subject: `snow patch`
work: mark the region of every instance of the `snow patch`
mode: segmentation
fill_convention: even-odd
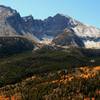
[[[95,27],[83,25],[79,25],[81,26],[77,26],[74,28],[72,29],[75,31],[76,35],[80,36],[81,37],[97,37],[95,38],[100,37],[100,29],[95,28]]]
[[[48,45],[49,43],[50,45],[53,39],[53,37],[52,36],[44,35],[41,41],[40,42],[40,43]]]
[[[88,40],[84,42],[86,48],[91,48],[100,49],[100,42],[90,41]]]

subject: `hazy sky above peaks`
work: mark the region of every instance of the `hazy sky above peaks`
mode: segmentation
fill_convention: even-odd
[[[63,15],[68,15],[84,23],[95,26],[100,28],[100,0],[0,0],[0,5],[3,5],[12,7],[12,8],[17,10],[21,15],[22,16],[34,15],[32,16],[36,19],[44,19],[48,17],[49,16],[53,16],[58,13],[65,14]]]

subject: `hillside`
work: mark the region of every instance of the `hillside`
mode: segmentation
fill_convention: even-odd
[[[40,75],[34,75],[21,81],[21,82],[12,85],[8,85],[4,87],[0,88],[0,100],[56,100],[73,100],[71,99],[78,100],[88,100],[92,99],[95,100],[99,100],[100,96],[100,84],[99,86],[100,80],[100,66],[95,67],[91,67],[91,68],[87,66],[88,67],[81,67],[73,70],[67,71],[67,69],[55,71],[56,72],[51,72]]]
[[[27,39],[23,37],[19,36],[9,36],[5,37],[7,36],[4,36],[0,37],[0,57],[4,57],[12,54],[20,53],[24,51],[25,53],[25,51],[29,51],[30,49],[30,51],[34,49],[33,48],[36,46],[31,42],[33,41],[30,41]]]
[[[0,58],[0,87],[4,86],[8,84],[12,84],[20,81],[24,78],[29,77],[29,76],[37,74],[38,75],[42,74],[44,75],[45,73],[54,72],[61,69],[61,70],[64,69],[76,68],[82,66],[93,66],[100,65],[100,60],[99,56],[89,57],[87,56],[89,55],[85,55],[80,51],[76,49],[77,50],[72,50],[71,52],[67,51],[52,50],[43,48],[43,49],[38,50],[34,52],[35,51],[26,52],[19,54],[15,54],[11,56],[2,58]],[[93,59],[93,63],[92,61]]]

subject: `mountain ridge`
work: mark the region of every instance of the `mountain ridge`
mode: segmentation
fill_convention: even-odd
[[[84,24],[79,21],[76,20],[71,17],[63,15],[64,14],[59,14],[59,13],[52,17],[50,16],[47,18],[43,20],[39,19],[34,19],[32,15],[27,16],[25,17],[21,17],[19,13],[15,10],[9,7],[8,7],[1,5],[0,6],[0,36],[5,35],[7,36],[12,35],[25,35],[30,34],[32,35],[41,41],[44,41],[40,43],[44,43],[45,44],[49,43],[49,44],[53,42],[51,41],[56,39],[55,38],[59,36],[60,37],[59,35],[63,34],[63,33],[66,28],[69,29],[73,30],[75,35],[77,35],[78,39],[79,37],[83,43],[85,48],[100,48],[100,29],[96,28],[92,26],[88,26]],[[88,45],[91,44],[91,46]],[[50,39],[48,38],[51,37]],[[74,41],[69,41],[72,42]],[[66,36],[65,37],[66,39]],[[47,42],[46,41],[47,39]]]

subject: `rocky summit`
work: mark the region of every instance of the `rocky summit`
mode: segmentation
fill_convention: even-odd
[[[70,46],[66,44],[73,44],[71,43],[74,41],[75,46],[83,47],[88,48],[93,48],[97,49],[100,48],[100,29],[96,28],[95,27],[86,25],[68,16],[66,16],[62,14],[56,14],[56,15],[52,17],[50,16],[47,18],[43,20],[38,19],[34,19],[32,15],[23,17],[21,17],[19,13],[15,10],[9,7],[8,7],[1,5],[0,6],[0,36],[4,36],[21,35],[25,35],[30,34],[37,40],[41,40],[38,42],[40,42],[47,45],[50,44],[54,43],[55,40],[57,42],[54,44],[58,44],[62,46],[63,43],[63,46]],[[74,30],[73,31],[74,36],[69,36],[68,33],[66,36],[65,31],[66,29],[70,30]],[[69,42],[68,40],[71,40],[70,43]],[[64,38],[59,38],[62,37]],[[77,40],[77,44],[76,42]],[[74,37],[74,40],[73,38]],[[62,40],[59,40],[60,39]]]

